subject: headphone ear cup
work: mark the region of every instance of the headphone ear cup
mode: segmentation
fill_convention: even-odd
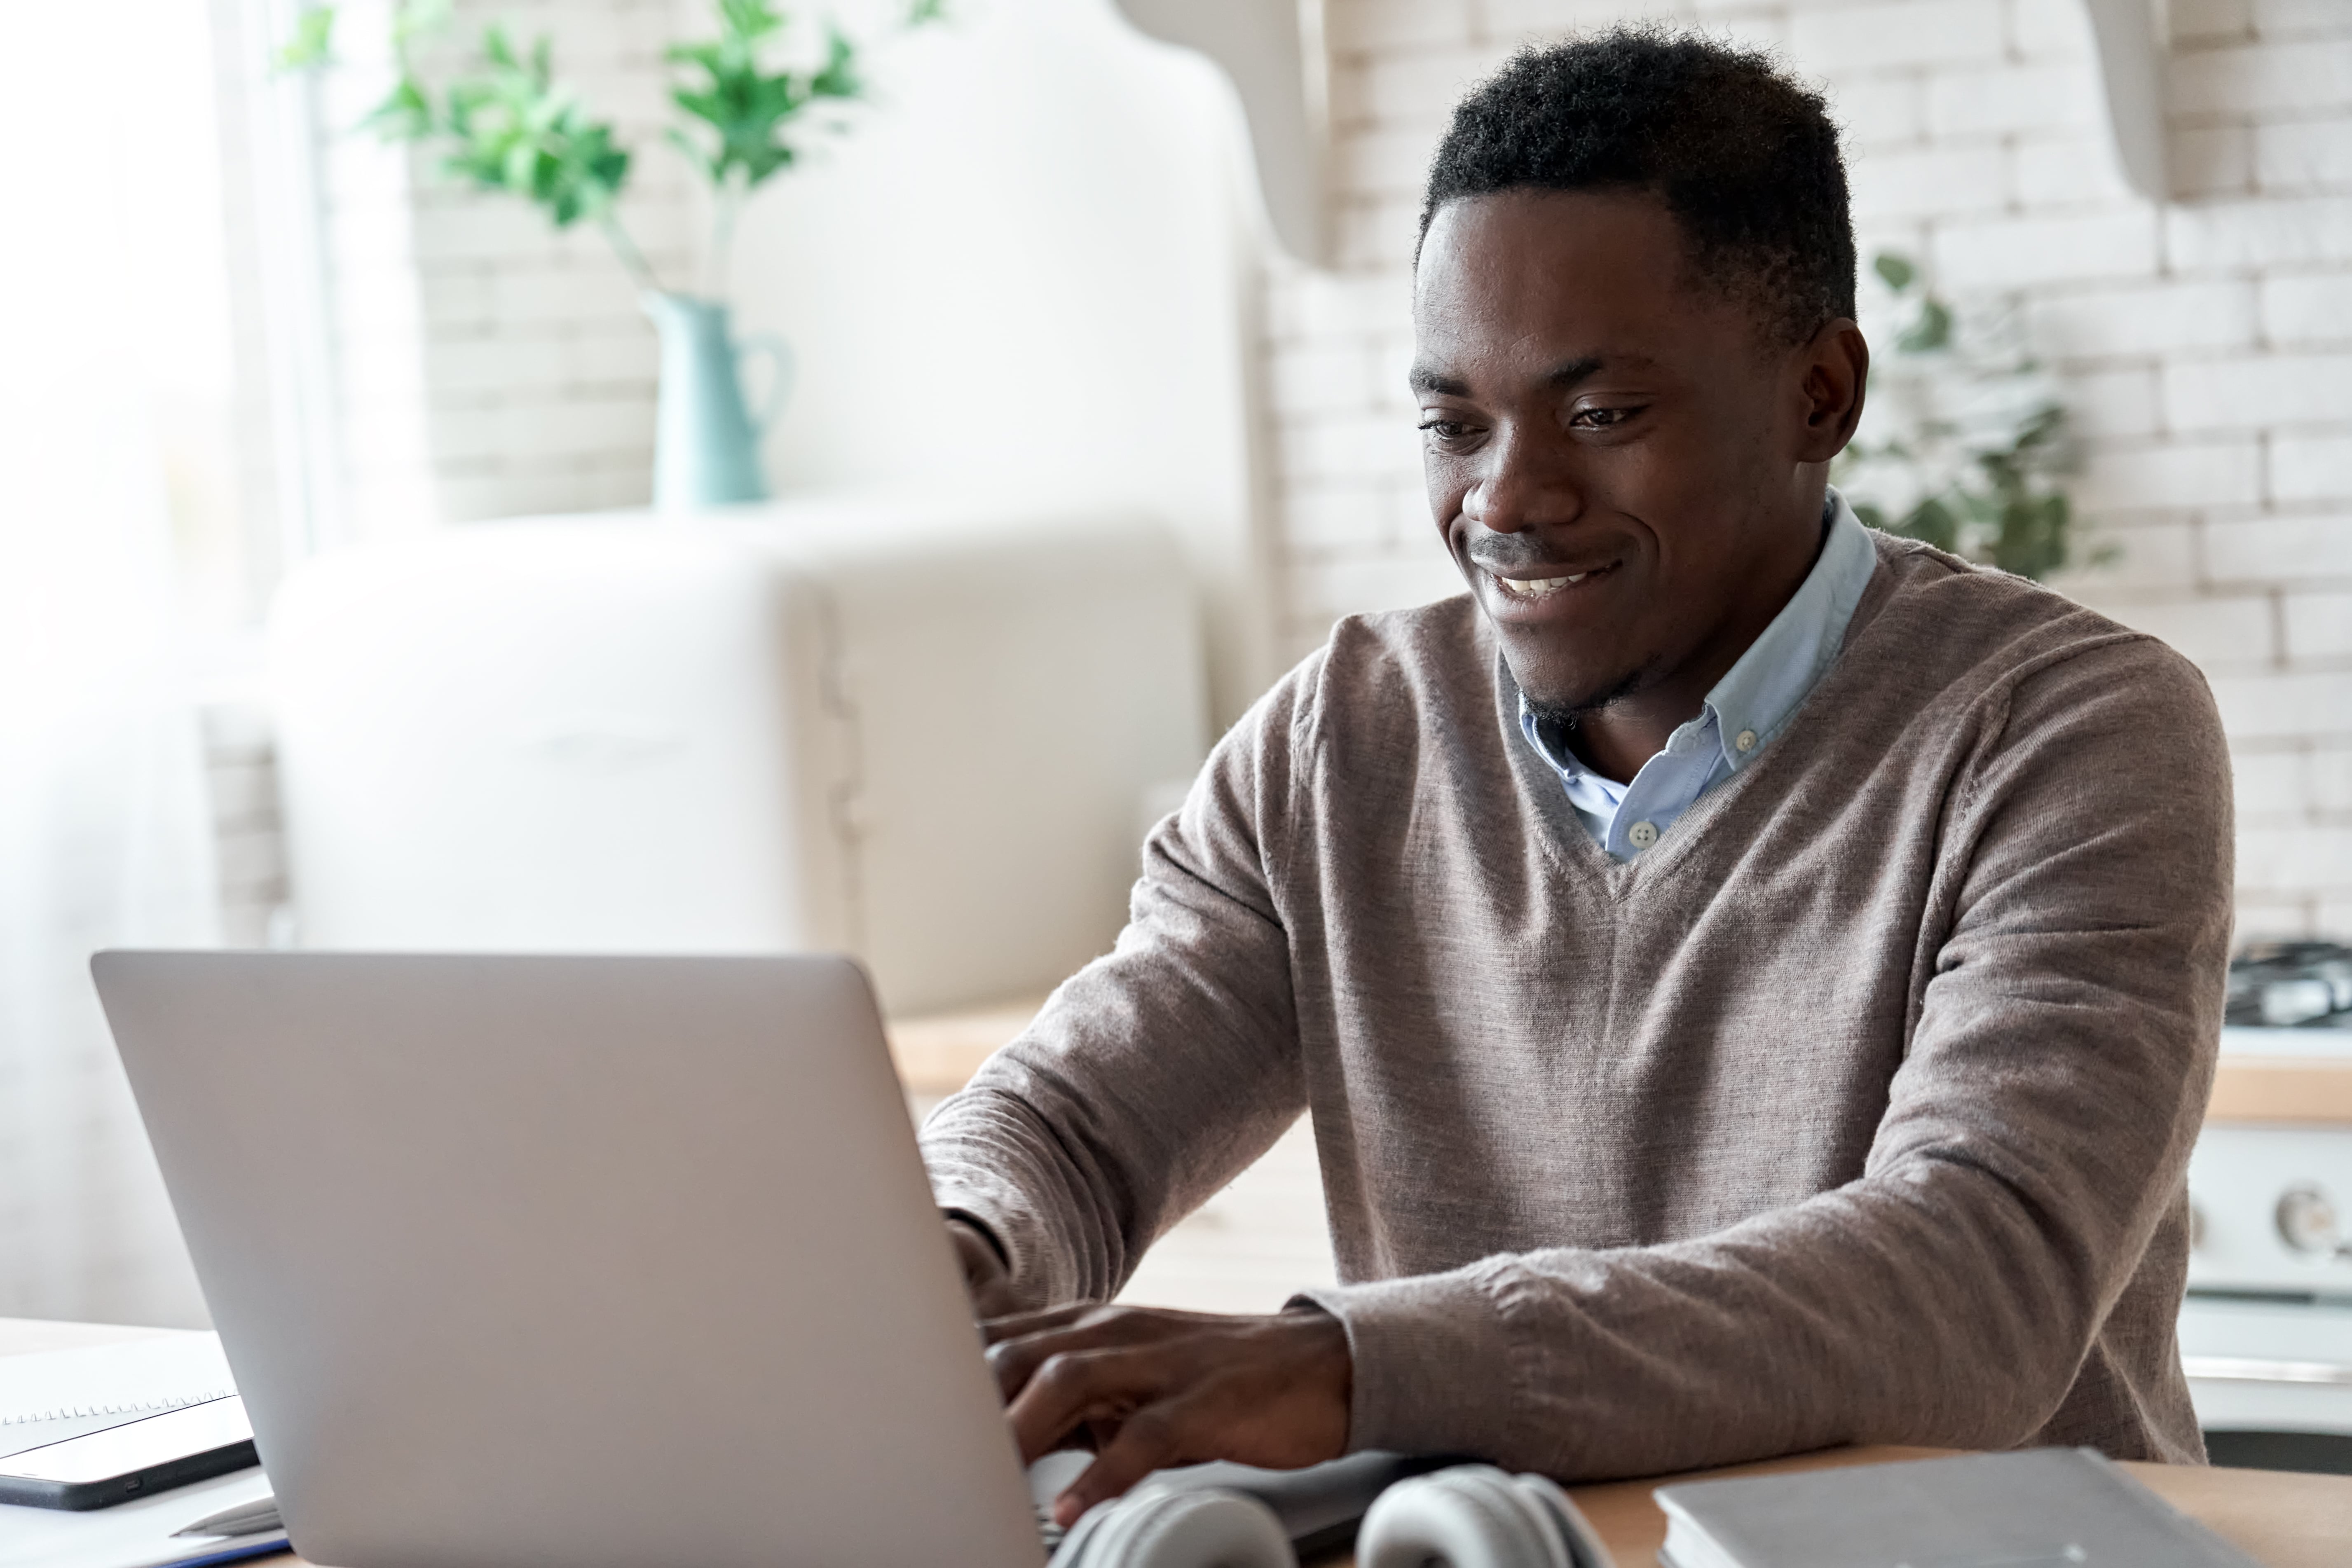
[[[1573,1568],[1566,1534],[1546,1500],[1498,1469],[1486,1466],[1460,1466],[1396,1485],[1381,1494],[1366,1515],[1357,1545],[1358,1568]]]
[[[1531,1474],[1514,1476],[1490,1466],[1465,1464],[1399,1484],[1382,1493],[1365,1516],[1356,1549],[1360,1568],[1610,1568],[1611,1556],[1563,1490],[1546,1477]]]
[[[1559,1533],[1564,1554],[1559,1560],[1568,1568],[1609,1568],[1612,1561],[1606,1548],[1563,1489],[1546,1476],[1528,1473],[1513,1477],[1512,1485],[1535,1506],[1549,1515]]]
[[[1054,1568],[1297,1568],[1286,1532],[1271,1509],[1256,1498],[1222,1490],[1136,1495],[1090,1512],[1070,1534],[1054,1558]]]

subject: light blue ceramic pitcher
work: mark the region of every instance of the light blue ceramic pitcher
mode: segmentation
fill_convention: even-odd
[[[654,291],[642,296],[643,308],[657,328],[661,347],[653,499],[657,509],[671,510],[762,499],[768,495],[760,461],[760,439],[781,410],[790,389],[793,361],[782,339],[765,333],[737,343],[731,339],[726,305],[688,296]],[[756,352],[772,357],[774,373],[772,392],[756,415],[746,407],[740,373],[740,360]]]

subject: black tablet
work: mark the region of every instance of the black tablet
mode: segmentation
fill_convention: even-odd
[[[255,1465],[258,1460],[242,1399],[232,1396],[131,1421],[0,1458],[0,1502],[79,1511],[101,1508]]]

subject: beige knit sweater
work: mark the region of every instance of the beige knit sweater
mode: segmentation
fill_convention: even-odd
[[[1880,566],[1833,665],[1764,757],[1701,800],[1650,852],[1621,866],[1594,845],[1517,728],[1516,692],[1470,600],[1348,621],[1226,736],[1181,811],[1152,835],[1126,934],[928,1124],[922,1142],[940,1202],[991,1227],[1029,1304],[1113,1295],[1152,1239],[1250,1163],[1303,1111],[1313,1115],[1342,1284],[1311,1295],[1345,1322],[1355,1358],[1352,1446],[1471,1454],[1570,1479],[1655,1473],[1850,1442],[2090,1445],[2119,1458],[2201,1458],[2173,1334],[2188,1246],[2183,1173],[2214,1067],[2231,915],[2231,778],[2216,713],[2198,673],[2168,649],[2028,583],[1883,538]]]

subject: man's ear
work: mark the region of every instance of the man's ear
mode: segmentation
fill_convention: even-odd
[[[1803,464],[1827,463],[1843,450],[1853,436],[1863,410],[1869,366],[1869,348],[1857,324],[1842,317],[1824,324],[1793,358],[1801,379],[1799,392],[1801,419],[1795,460]]]

